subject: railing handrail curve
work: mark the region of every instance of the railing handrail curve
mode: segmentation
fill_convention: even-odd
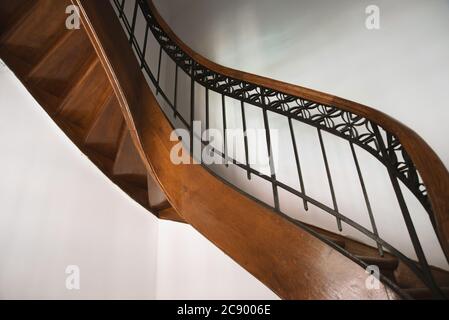
[[[381,284],[381,290],[369,290],[365,284],[366,272],[335,251],[341,251],[331,243],[324,241],[327,245],[310,235],[309,231],[305,232],[286,219],[276,214],[267,206],[251,200],[229,184],[224,183],[209,173],[201,166],[186,166],[174,164],[168,156],[170,148],[179,142],[172,142],[167,138],[172,133],[173,127],[157,96],[156,90],[160,89],[159,85],[151,86],[144,74],[140,59],[136,60],[135,53],[129,45],[131,39],[123,31],[119,21],[123,19],[122,11],[115,12],[119,19],[114,15],[113,8],[106,2],[83,0],[72,0],[79,6],[84,25],[113,87],[134,143],[150,175],[154,175],[175,210],[213,243],[239,263],[281,297],[288,299],[321,299],[326,298],[337,299],[353,298],[396,299],[404,293],[398,292],[399,296]],[[326,285],[326,291],[316,284],[316,279]],[[334,265],[346,266],[335,273]],[[306,277],[297,276],[306,272],[310,275]],[[213,189],[212,196],[205,196]],[[117,0],[116,5],[125,2]]]
[[[426,189],[431,209],[427,208],[432,222],[447,260],[449,260],[449,173],[442,161],[427,143],[413,130],[399,121],[380,111],[365,105],[332,95],[296,85],[234,69],[223,66],[212,61],[192,49],[179,38],[160,14],[152,0],[146,0],[153,15],[159,25],[172,41],[197,63],[217,73],[225,76],[254,84],[269,89],[324,105],[335,107],[341,110],[346,111],[365,118],[395,136],[400,143],[418,172]]]

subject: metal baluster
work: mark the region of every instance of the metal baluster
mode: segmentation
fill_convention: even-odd
[[[209,94],[209,90],[206,86],[205,92],[205,96],[206,102],[205,106],[206,110],[206,133],[207,133],[205,142],[207,143],[206,148],[208,148],[211,157],[215,156],[214,155],[214,149],[210,140],[210,136],[209,132],[210,128],[210,111]]]
[[[158,67],[157,76],[157,82],[156,97],[159,94],[160,90],[160,77],[161,69],[162,51],[162,46],[160,46],[159,55]]]
[[[124,12],[125,0],[122,0],[121,4],[120,5],[119,11],[120,13],[119,17],[122,18],[124,14]]]
[[[178,100],[177,96],[178,92],[178,65],[176,65],[175,72],[175,78],[174,95],[174,106],[173,104],[174,110],[174,117],[176,120],[177,116],[177,104]]]
[[[338,207],[337,203],[334,189],[333,184],[332,177],[329,166],[326,152],[323,140],[322,133],[320,128],[317,128],[323,158],[325,165],[328,181],[333,203],[334,210],[338,212]],[[337,221],[338,230],[342,232],[342,226],[341,219],[337,217],[336,219]]]
[[[194,80],[195,74],[195,63],[192,59],[191,66],[191,97],[190,118],[190,152],[193,158],[194,154],[193,151],[194,141],[194,137],[193,126],[195,114],[195,78]]]
[[[145,64],[146,54],[149,32],[149,25],[147,19],[146,21],[146,25],[143,48],[141,63],[141,69],[143,69]]]
[[[249,158],[248,141],[247,132],[246,117],[244,103],[245,102],[241,101],[241,106],[242,122],[243,126],[244,142],[245,154],[246,164],[248,168],[247,171],[247,177],[250,181],[251,179],[250,163]]]
[[[270,129],[268,118],[267,110],[263,107],[264,128],[265,128],[267,148],[269,160],[273,193],[274,206],[275,210],[279,211],[280,209],[279,198],[277,186],[276,181],[277,183],[274,162],[272,149]],[[264,89],[261,87],[261,94],[262,104],[265,105]]]
[[[444,295],[436,283],[434,279],[418,237],[417,233],[412,220],[405,200],[397,178],[394,175],[394,169],[390,163],[390,158],[386,147],[384,141],[376,124],[372,123],[372,127],[377,139],[379,147],[383,157],[387,159],[387,170],[394,190],[410,237],[422,271],[429,287],[431,289],[432,293],[435,298],[444,298]]]
[[[205,90],[205,98],[206,102],[205,106],[206,110],[205,109],[206,115],[206,130],[207,132],[210,128],[210,115],[209,98],[209,90],[207,87]],[[207,141],[209,141],[209,135],[207,135]]]
[[[371,206],[367,191],[361,170],[358,159],[353,143],[349,141],[350,146],[353,157],[357,171],[362,190],[364,197],[369,216],[373,232],[378,238],[378,232],[374,217]],[[380,256],[384,256],[383,248],[380,244],[376,242],[379,252]]]
[[[138,2],[137,0],[135,2],[135,6],[134,6],[132,22],[131,26],[130,37],[129,41],[131,45],[133,43],[135,27],[136,23],[137,16]]]
[[[225,97],[223,93],[222,95],[222,109],[223,129],[223,153],[224,157],[225,165],[227,168],[229,166],[228,162],[227,149],[227,125],[225,101]]]
[[[306,195],[306,193],[301,169],[299,156],[295,135],[293,127],[292,119],[290,117],[288,118],[290,131],[291,135],[295,158],[297,170],[299,178],[300,186],[303,194]],[[307,212],[308,209],[308,205],[307,201],[303,198],[304,207]]]

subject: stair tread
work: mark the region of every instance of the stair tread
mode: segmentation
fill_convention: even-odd
[[[338,238],[326,235],[322,235],[325,236],[323,237],[332,242],[333,242],[339,246],[343,248],[347,247],[346,246],[346,241],[343,240]]]
[[[121,135],[125,126],[125,122],[116,98],[115,95],[111,95],[98,115],[92,124],[91,128],[89,129],[85,139],[85,144],[114,159],[118,149]]]
[[[58,109],[58,116],[74,123],[78,126],[82,128],[87,132],[91,126],[101,108],[113,92],[112,88],[99,60],[96,58],[86,64],[88,69],[84,73],[71,88]]]
[[[149,209],[147,194],[147,189],[135,184],[131,181],[129,181],[125,178],[121,176],[115,176],[113,179],[116,184],[132,198],[137,202],[146,208]]]
[[[85,33],[79,30],[65,31],[48,51],[33,67],[30,71],[27,76],[29,82],[46,90],[59,97],[65,97],[70,89],[76,85],[77,80],[81,79],[86,70],[89,70],[89,66],[95,58],[95,53]]]
[[[399,261],[397,258],[393,257],[389,257],[371,256],[367,256],[357,255],[357,259],[358,258],[368,264],[373,265],[377,265],[382,269],[393,270],[397,268]]]
[[[60,46],[62,46],[72,34],[77,33],[73,31],[67,31],[60,36],[52,46],[45,54],[33,67],[33,68],[28,75],[28,77],[32,77],[38,70],[44,66],[47,61],[48,63]]]
[[[0,43],[1,43],[13,33],[17,26],[21,25],[28,17],[33,12],[34,8],[37,4],[37,1],[29,0],[16,1],[5,1],[0,3],[0,14],[1,12],[0,21]]]
[[[13,51],[15,55],[33,65],[39,60],[41,56],[45,54],[54,42],[58,39],[60,34],[65,31],[65,21],[66,17],[65,12],[66,7],[72,3],[68,0],[55,1],[49,0],[42,0],[38,1],[33,1],[31,6],[27,6],[26,11],[20,18],[15,21],[9,31],[4,33],[1,39],[2,44],[6,45]]]
[[[176,211],[174,208],[171,207],[166,209],[156,212],[159,219],[174,221],[182,223],[187,223]]]
[[[16,75],[20,78],[21,78],[25,75],[32,69],[32,65],[22,59],[9,50],[8,46],[0,46],[0,57]]]
[[[167,208],[171,207],[164,193],[158,184],[151,175],[148,174],[147,176],[148,198],[150,206],[152,209],[157,211],[161,209]]]
[[[139,183],[146,186],[147,182],[147,172],[137,151],[131,138],[131,136],[128,130],[126,130],[123,135],[117,154],[115,161],[114,166],[113,172],[115,176],[124,176],[128,178],[132,177],[133,179],[137,179],[133,182]]]
[[[418,276],[414,274],[406,264],[401,261],[398,266],[394,273],[396,281],[401,288],[424,288],[425,284],[420,280]],[[432,266],[430,266],[431,272],[433,276],[435,281],[439,286],[444,287],[449,287],[449,272]]]

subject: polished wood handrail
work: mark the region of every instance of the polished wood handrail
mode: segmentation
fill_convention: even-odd
[[[145,79],[111,6],[108,1],[71,0],[80,7],[83,23],[108,75],[131,133],[133,141],[149,173],[151,173],[160,185],[174,209],[188,222],[217,246],[270,288],[282,298],[301,299],[394,299],[399,297],[387,287],[381,284],[381,290],[369,290],[365,285],[367,273],[355,263],[321,241],[264,206],[250,199],[212,175],[200,165],[174,165],[169,158],[170,150],[176,143],[169,140],[172,128],[159,106]]]
[[[414,131],[402,123],[382,112],[367,106],[332,95],[303,87],[264,77],[226,67],[213,62],[196,52],[182,41],[173,31],[158,11],[152,0],[147,0],[153,14],[159,25],[174,43],[198,63],[217,73],[240,80],[245,81],[290,95],[299,97],[326,105],[334,106],[342,110],[350,112],[370,120],[397,137],[403,147],[410,157],[421,177],[426,188],[431,207],[432,220],[445,255],[449,261],[449,173],[442,161],[427,143]]]

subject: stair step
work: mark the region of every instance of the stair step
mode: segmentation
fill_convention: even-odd
[[[334,243],[340,247],[343,248],[347,247],[346,246],[346,242],[342,239],[334,237],[322,235],[325,236],[323,237],[330,241]]]
[[[126,125],[119,105],[115,95],[111,95],[100,112],[98,116],[93,123],[86,136],[85,140],[85,144],[103,154],[114,159],[117,153],[120,141],[121,135]]]
[[[73,123],[87,132],[98,115],[99,112],[107,100],[111,95],[113,91],[105,72],[99,60],[95,59],[88,64],[88,69],[72,88],[64,99],[58,110],[58,116]]]
[[[27,76],[28,81],[31,85],[39,87],[58,97],[63,98],[67,95],[69,89],[75,85],[77,80],[82,77],[82,73],[86,71],[89,65],[93,60],[95,53],[93,48],[87,36],[83,30],[74,30],[72,31],[66,30],[47,52],[34,66]]]
[[[32,5],[27,7],[24,14],[20,18],[15,21],[8,31],[4,33],[1,41],[14,55],[32,65],[35,65],[41,58],[57,40],[66,29],[65,24],[66,16],[65,11],[67,6],[72,4],[70,0],[41,0],[39,1],[34,1]]]
[[[159,211],[171,207],[164,193],[161,189],[158,184],[151,175],[147,175],[148,194],[148,198],[150,206],[150,208],[154,211]]]
[[[176,211],[176,210],[171,207],[157,212],[158,219],[159,218],[165,220],[173,221],[181,223],[187,223]]]
[[[399,262],[398,268],[394,272],[395,277],[398,285],[402,288],[424,288],[425,286],[424,284],[413,271],[411,271],[409,267],[403,262]],[[449,272],[435,267],[431,267],[431,272],[437,284],[442,287],[449,287]]]
[[[120,176],[130,182],[137,184],[143,188],[144,186],[147,191],[147,170],[143,164],[139,154],[135,147],[130,134],[127,129],[122,136],[120,144],[115,161],[113,171],[114,176]],[[148,200],[148,194],[145,195],[146,199]]]
[[[33,68],[30,72],[27,77],[33,77],[40,69],[44,67],[48,67],[47,64],[53,64],[53,60],[55,60],[55,54],[67,41],[70,36],[77,33],[78,32],[71,31],[67,31],[60,35],[60,36],[52,46],[44,55],[33,67]],[[66,65],[69,65],[66,60]]]
[[[83,150],[91,161],[101,170],[105,173],[109,175],[112,173],[114,164],[114,160],[105,155],[94,148],[90,148],[89,146],[84,146]]]
[[[12,33],[17,27],[21,25],[26,18],[33,12],[34,8],[37,4],[37,1],[33,0],[16,0],[12,1],[0,1],[0,43]]]
[[[48,114],[52,116],[55,115],[61,104],[61,99],[46,91],[38,87],[30,85],[28,83],[24,83],[30,92],[33,96],[45,110]]]
[[[389,257],[385,258],[386,257],[372,256],[360,256],[360,255],[356,257],[363,261],[369,265],[377,265],[381,270],[385,270],[394,271],[397,267],[399,262],[397,258],[393,257]]]
[[[16,76],[22,79],[32,69],[32,65],[28,63],[20,58],[16,56],[11,52],[9,51],[7,46],[0,46],[0,57],[6,64],[9,68],[11,70],[15,73]]]
[[[139,186],[132,182],[127,180],[126,177],[121,176],[117,176],[113,178],[114,182],[125,192],[138,203],[147,209],[149,209],[147,193],[147,189]]]
[[[420,300],[426,300],[433,299],[433,296],[431,290],[427,288],[409,288],[405,289],[401,289],[415,299]],[[442,287],[441,289],[443,293],[446,297],[449,297],[449,287]]]

